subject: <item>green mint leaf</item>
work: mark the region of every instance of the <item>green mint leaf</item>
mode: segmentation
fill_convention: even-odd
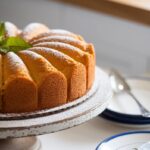
[[[0,46],[3,42],[3,36],[0,36]]]
[[[3,42],[2,47],[2,48],[7,49],[10,51],[16,52],[27,49],[31,47],[31,45],[25,41],[25,40],[20,37],[9,37]]]
[[[5,23],[4,22],[0,22],[0,36],[5,36],[6,31],[5,27]]]
[[[22,38],[17,36],[15,37],[6,37],[6,33],[5,24],[4,22],[0,22],[0,53],[6,53],[10,51],[16,52],[27,49],[33,47],[23,39]]]
[[[0,22],[0,44],[1,46],[4,42],[6,33],[5,24],[4,22]]]
[[[31,47],[31,45],[25,41],[25,40],[20,37],[8,37],[5,42],[4,45],[1,46],[12,47],[24,47],[26,49]]]
[[[2,53],[6,53],[10,50],[3,48],[1,48],[0,46],[0,52]]]

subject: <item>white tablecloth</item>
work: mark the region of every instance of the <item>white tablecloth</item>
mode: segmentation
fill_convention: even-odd
[[[42,150],[94,150],[98,143],[107,137],[117,134],[121,132],[127,132],[125,131],[135,130],[135,127],[134,129],[132,128],[123,127],[118,125],[99,117],[97,117],[83,124],[76,127],[55,133],[39,136],[40,141],[41,139],[42,146]]]

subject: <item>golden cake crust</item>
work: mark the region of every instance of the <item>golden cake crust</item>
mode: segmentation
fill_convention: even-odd
[[[36,86],[33,81],[29,74],[29,73],[25,65],[21,59],[14,53],[12,52],[8,52],[3,58],[4,71],[3,72],[4,78],[3,76],[4,81],[4,85],[3,90],[4,88],[3,95],[3,99],[2,110],[5,112],[20,112],[24,111],[26,112],[34,110],[38,109],[37,108],[37,91]]]
[[[73,46],[69,44],[58,42],[41,42],[43,43],[39,43],[32,46],[37,47],[45,47],[52,48],[61,52],[67,55],[68,55],[78,62],[82,63],[86,68],[87,74],[87,78],[86,76],[87,82],[87,89],[89,89],[92,85],[94,78],[94,74],[95,70],[94,69],[95,63],[94,56],[89,54],[89,53],[83,51],[78,48]]]
[[[67,95],[67,83],[66,79],[62,73],[57,70],[42,56],[34,52],[26,50],[22,51],[21,50],[18,54],[22,59],[25,63],[29,70],[32,74],[31,74],[33,78],[37,85],[38,90],[39,108],[47,108],[51,107],[58,106],[61,104],[62,104],[66,103]]]
[[[0,111],[4,113],[14,113],[27,112],[49,108],[55,107],[66,103],[74,100],[84,95],[91,87],[93,83],[95,74],[95,54],[94,47],[91,43],[87,43],[81,36],[70,32],[65,30],[55,29],[50,29],[46,26],[42,24],[38,23],[32,23],[27,26],[21,31],[16,26],[9,22],[7,22],[6,25],[7,32],[7,36],[19,36],[32,45],[32,47],[25,50],[21,50],[15,53],[13,52],[9,52],[5,54],[0,54]]]
[[[75,61],[70,57],[60,52],[50,48],[40,47],[35,47],[28,49],[32,51],[33,51],[41,55],[47,59],[47,60],[51,62],[54,67],[55,67],[64,74],[67,80],[68,88],[68,101],[71,101],[83,95],[86,91],[86,70],[85,66],[80,63],[79,63]]]

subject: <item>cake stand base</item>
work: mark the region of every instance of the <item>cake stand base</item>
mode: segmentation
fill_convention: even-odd
[[[0,140],[0,150],[9,150],[13,149],[14,150],[41,150],[41,146],[40,142],[37,137],[34,136],[32,137],[16,138],[12,138],[4,139]]]
[[[97,67],[96,69],[96,73],[95,80],[92,87],[85,95],[74,101],[69,103],[62,106],[51,109],[43,110],[35,112],[16,114],[0,114],[0,150],[39,150],[41,149],[41,145],[39,141],[36,136],[39,135],[48,133],[52,133],[56,132],[76,126],[89,120],[95,117],[106,109],[110,100],[112,96],[112,92],[110,84],[108,75],[102,71],[102,70]]]

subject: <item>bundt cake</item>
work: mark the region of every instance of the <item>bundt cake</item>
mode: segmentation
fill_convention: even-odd
[[[42,109],[55,107],[72,101],[84,95],[91,87],[93,83],[95,74],[95,54],[93,45],[85,42],[85,40],[80,36],[75,34],[68,31],[55,29],[50,29],[44,25],[39,23],[32,23],[27,26],[22,30],[20,30],[13,24],[9,22],[6,22],[0,25],[0,113],[14,113],[29,112]],[[26,47],[22,47],[21,44],[27,45]],[[19,43],[18,38],[20,41]]]

